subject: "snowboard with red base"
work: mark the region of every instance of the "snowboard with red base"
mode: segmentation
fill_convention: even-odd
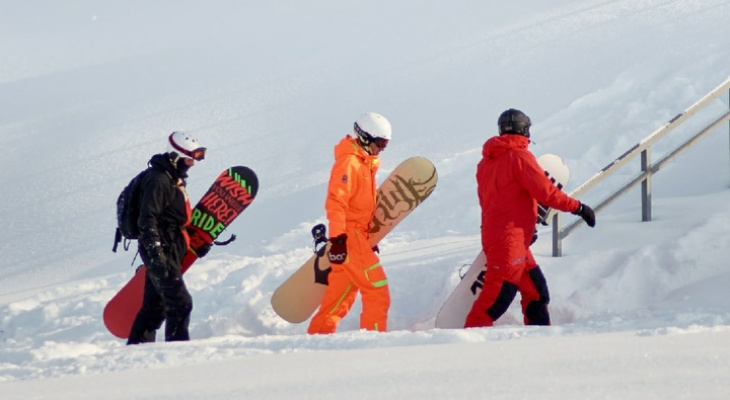
[[[435,319],[435,327],[444,329],[463,328],[466,317],[482,288],[486,271],[486,256],[482,250],[474,261],[469,267],[454,290],[440,310]],[[537,158],[538,163],[544,170],[546,175],[556,187],[562,190],[569,180],[569,170],[563,159],[553,154],[546,154]],[[538,204],[538,223],[547,226],[551,208]]]
[[[378,188],[376,210],[371,225],[369,242],[373,247],[432,193],[438,180],[438,175],[434,166],[428,159],[421,157],[412,157],[398,165]],[[300,323],[308,319],[319,306],[327,284],[327,276],[331,267],[326,253],[327,248],[312,255],[301,267],[276,289],[272,296],[271,303],[274,310],[281,318],[291,323]]]
[[[250,168],[242,166],[234,166],[221,173],[192,211],[190,224],[187,229],[190,239],[190,246],[182,262],[181,270],[184,274],[197,259],[197,253],[205,244],[213,244],[224,229],[249,206],[256,196],[258,189],[258,179],[256,175]],[[140,266],[132,278],[106,305],[103,312],[103,321],[108,330],[117,337],[124,339],[128,338],[134,320],[142,305],[145,280],[146,266]]]

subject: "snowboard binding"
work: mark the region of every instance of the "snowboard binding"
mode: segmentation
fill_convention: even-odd
[[[328,285],[328,276],[331,271],[331,267],[324,270],[319,268],[319,259],[325,255],[328,240],[326,234],[326,226],[320,223],[314,226],[311,231],[314,243],[314,252],[317,256],[314,263],[314,267],[315,283],[319,283],[324,285]]]

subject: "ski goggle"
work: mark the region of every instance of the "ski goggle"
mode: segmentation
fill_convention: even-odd
[[[374,138],[372,141],[374,144],[382,150],[384,150],[387,146],[389,142],[389,140],[388,139],[380,138]]]
[[[367,132],[361,129],[357,123],[355,123],[354,128],[355,132],[364,139],[365,139],[367,144],[371,142],[376,144],[381,150],[385,149],[389,141],[389,140],[384,138],[378,137],[374,138]]]
[[[171,145],[175,150],[188,157],[196,161],[204,160],[207,148],[203,147],[198,148],[193,150],[187,150],[177,145],[173,140],[171,135],[169,140]]]
[[[206,149],[205,147],[198,148],[194,150],[190,151],[179,147],[173,144],[173,147],[183,155],[192,159],[196,161],[200,161],[205,159]]]
[[[356,133],[365,140],[365,143],[373,143],[377,146],[382,150],[388,145],[388,139],[378,137],[374,138],[370,134],[366,132],[355,122],[355,133]]]
[[[190,151],[184,150],[183,153],[184,154],[197,161],[200,161],[205,159],[206,150],[208,150],[204,147],[203,147]]]

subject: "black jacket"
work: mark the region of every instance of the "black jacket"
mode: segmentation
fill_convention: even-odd
[[[179,171],[171,161],[167,153],[154,155],[149,162],[149,170],[145,175],[141,183],[140,215],[138,221],[138,225],[140,229],[139,250],[144,262],[149,266],[153,258],[160,252],[165,257],[167,266],[178,269],[187,250],[187,243],[184,231],[184,227],[189,219],[188,211],[190,207],[185,190],[185,179],[188,174]]]

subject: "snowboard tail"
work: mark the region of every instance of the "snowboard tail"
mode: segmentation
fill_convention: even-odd
[[[219,236],[254,200],[258,191],[258,179],[256,175],[250,168],[242,166],[234,166],[221,173],[192,211],[190,223],[187,229],[190,239],[190,245],[183,259],[180,272],[185,273],[197,259],[198,252],[203,246],[213,243]],[[106,305],[103,312],[103,320],[106,327],[112,334],[119,338],[124,339],[128,338],[134,320],[142,305],[146,270],[146,266],[140,266],[132,278]]]
[[[438,175],[434,165],[428,159],[421,157],[412,157],[399,164],[378,188],[375,213],[371,223],[369,243],[374,246],[424,201],[429,197],[435,188],[438,180]],[[308,260],[274,291],[271,301],[274,311],[283,319],[291,323],[301,323],[308,319],[319,306],[326,287],[326,276],[331,266],[326,253],[329,248],[329,243],[326,249],[312,255]]]

